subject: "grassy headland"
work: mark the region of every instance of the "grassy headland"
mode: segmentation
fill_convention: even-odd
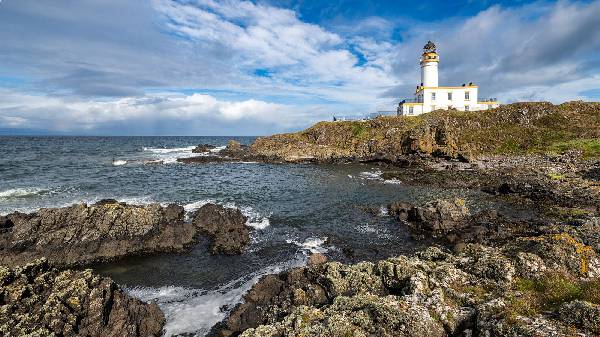
[[[560,154],[570,150],[580,150],[585,157],[600,157],[600,102],[569,102],[557,105],[546,102],[511,103],[488,111],[467,112],[452,110],[440,110],[418,116],[386,116],[364,121],[320,122],[301,132],[258,138],[251,148],[254,153],[292,161],[306,159],[324,160],[350,158],[366,158],[376,156],[395,156],[416,153],[431,154],[439,156],[456,157],[463,154],[476,155],[519,155],[535,153]]]

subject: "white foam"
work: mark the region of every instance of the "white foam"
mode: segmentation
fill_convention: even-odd
[[[47,189],[36,187],[26,187],[22,188],[16,188],[0,191],[0,199],[20,198],[24,198],[31,197],[44,194],[49,192],[51,192]]]
[[[382,171],[378,170],[373,170],[375,171],[370,171],[360,172],[359,175],[360,178],[368,180],[382,180],[381,176],[383,175]]]
[[[150,152],[160,154],[174,153],[181,152],[190,152],[196,147],[194,146],[187,146],[189,147],[169,148],[160,148],[144,147],[143,150],[147,152]]]
[[[155,163],[159,163],[168,164],[177,163],[177,158],[185,158],[197,156],[198,154],[191,152],[196,146],[189,146],[187,147],[165,148],[160,148],[144,147],[143,150],[145,152],[149,152],[153,154],[154,158],[148,162]]]
[[[112,165],[117,166],[121,166],[127,164],[127,161],[125,160],[117,160],[113,161]]]
[[[384,183],[387,184],[400,184],[402,183],[401,180],[397,179],[393,178],[395,179],[392,179],[384,180]]]
[[[234,306],[242,301],[244,295],[263,275],[277,273],[287,269],[304,265],[306,260],[305,256],[299,256],[290,261],[267,267],[244,277],[232,281],[213,290],[193,289],[171,286],[157,288],[139,287],[127,289],[129,294],[144,301],[156,301],[165,315],[166,320],[165,331],[165,337],[184,333],[193,333],[199,336],[204,336],[212,326],[225,318],[228,313]]]
[[[225,149],[227,147],[225,146],[219,146],[209,150],[209,152],[213,153],[217,153]]]
[[[147,196],[142,196],[144,197],[126,197],[118,198],[117,201],[127,203],[125,204],[134,205],[146,205],[154,203],[157,203],[152,198]],[[165,206],[167,204],[161,203],[161,205]]]
[[[306,252],[315,253],[325,253],[330,250],[323,246],[327,240],[327,237],[323,238],[309,238],[305,239],[305,241],[301,243],[295,240],[289,239],[285,241],[290,244],[294,244],[299,247]]]

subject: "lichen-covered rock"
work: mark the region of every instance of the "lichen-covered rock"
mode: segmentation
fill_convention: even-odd
[[[184,212],[183,207],[176,205],[163,206],[156,204],[142,206],[120,203],[113,200],[105,200],[93,205],[79,204],[62,208],[43,208],[34,213],[26,214],[16,212],[8,215],[6,221],[10,222],[10,227],[0,232],[0,264],[11,266],[20,265],[45,256],[52,265],[73,265],[114,259],[128,255],[161,252],[181,251],[193,241],[196,231],[191,223],[184,223]]]
[[[322,336],[327,337],[350,336],[446,336],[446,333],[440,321],[429,312],[428,308],[414,300],[408,299],[400,299],[395,296],[380,297],[372,294],[362,294],[349,297],[343,296],[337,297],[331,305],[320,309],[304,306],[299,306],[281,321],[269,326],[263,326],[257,329],[248,329],[241,335],[245,337],[280,336]]]
[[[330,262],[298,268],[276,275],[269,275],[260,280],[245,297],[245,301],[234,309],[226,320],[213,328],[210,336],[324,336],[553,336],[594,332],[598,311],[594,304],[575,302],[558,310],[557,304],[579,298],[585,298],[600,302],[598,291],[590,291],[599,284],[588,277],[600,272],[596,253],[588,247],[562,236],[527,237],[499,247],[492,247],[479,244],[468,244],[455,254],[434,246],[411,256],[399,256],[374,263],[364,262],[352,265]],[[586,273],[580,272],[582,251],[586,259]],[[568,309],[572,307],[575,315],[569,318]]]
[[[129,336],[133,337],[160,336],[165,321],[162,313],[156,304],[148,304],[132,298],[126,294],[110,279],[94,275],[91,270],[76,271],[70,270],[60,271],[49,266],[46,260],[42,259],[27,265],[13,269],[0,266],[0,336]]]
[[[562,305],[559,311],[560,319],[567,324],[578,326],[595,334],[600,334],[600,306],[585,301],[578,300]]]
[[[193,214],[193,223],[203,233],[212,238],[211,251],[214,255],[220,253],[230,255],[240,254],[242,250],[250,241],[250,227],[246,225],[247,217],[243,215],[239,209],[228,208],[218,205],[209,203],[203,206]]]
[[[456,199],[452,201],[442,200],[437,200],[429,202],[422,206],[414,206],[408,203],[400,202],[393,203],[388,206],[389,214],[394,216],[399,220],[408,222],[412,228],[420,231],[437,232],[441,233],[467,226],[466,218],[471,214],[465,205],[465,201],[461,199]]]

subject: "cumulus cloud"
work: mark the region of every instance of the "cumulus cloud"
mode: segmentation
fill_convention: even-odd
[[[305,111],[294,106],[273,103],[252,99],[241,101],[227,101],[219,100],[210,95],[196,93],[189,95],[161,93],[142,96],[103,100],[72,99],[34,95],[3,90],[0,93],[0,123],[6,127],[19,128],[45,129],[63,132],[74,132],[95,129],[105,129],[118,126],[122,129],[134,130],[138,126],[148,122],[157,123],[166,123],[172,126],[179,124],[178,131],[185,133],[203,132],[210,133],[211,123],[246,123],[260,129],[261,126],[273,129],[286,129],[298,127],[298,120],[314,120],[316,116],[306,115]],[[189,127],[191,122],[193,127]]]
[[[472,82],[479,84],[481,96],[499,97],[504,103],[519,100],[546,100],[557,102],[574,99],[597,99],[600,94],[600,2],[540,2],[509,7],[494,5],[473,15],[421,21],[402,12],[394,16],[379,17],[370,12],[363,17],[343,18],[344,2],[333,3],[326,8],[340,12],[332,22],[307,21],[297,10],[270,5],[268,1],[206,0],[96,1],[92,0],[19,1],[0,2],[0,129],[21,128],[84,133],[263,134],[298,129],[337,113],[363,115],[376,109],[392,110],[399,99],[410,96],[419,80],[418,58],[425,42],[432,39],[438,44],[440,55],[440,84],[451,85]]]
[[[474,16],[458,22],[454,19],[417,28],[409,32],[406,41],[398,45],[394,68],[397,75],[405,74],[415,79],[413,86],[401,86],[385,94],[398,97],[401,92],[410,93],[418,82],[417,51],[430,38],[437,43],[440,56],[440,85],[454,85],[470,82],[478,83],[483,94],[498,97],[507,102],[526,98],[559,102],[565,99],[579,99],[582,89],[566,83],[584,82],[593,87],[600,87],[597,76],[600,72],[600,26],[600,0],[588,3],[560,1],[552,4],[536,3],[515,8],[504,8],[498,5],[490,7]],[[558,86],[569,91],[555,95]]]

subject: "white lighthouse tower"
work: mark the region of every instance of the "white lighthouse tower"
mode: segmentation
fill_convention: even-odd
[[[451,109],[463,111],[477,111],[491,109],[499,106],[498,102],[495,98],[479,100],[478,95],[479,87],[471,82],[457,86],[439,86],[438,79],[438,66],[440,61],[437,53],[436,46],[433,42],[429,41],[423,48],[423,52],[420,59],[421,75],[421,83],[417,86],[414,94],[414,98],[408,98],[401,101],[398,106],[397,115],[416,115],[442,109]]]
[[[424,51],[421,57],[420,63],[421,69],[421,86],[426,87],[438,87],[438,71],[439,57],[436,51],[436,47],[431,41],[427,41],[429,42],[424,46]]]

